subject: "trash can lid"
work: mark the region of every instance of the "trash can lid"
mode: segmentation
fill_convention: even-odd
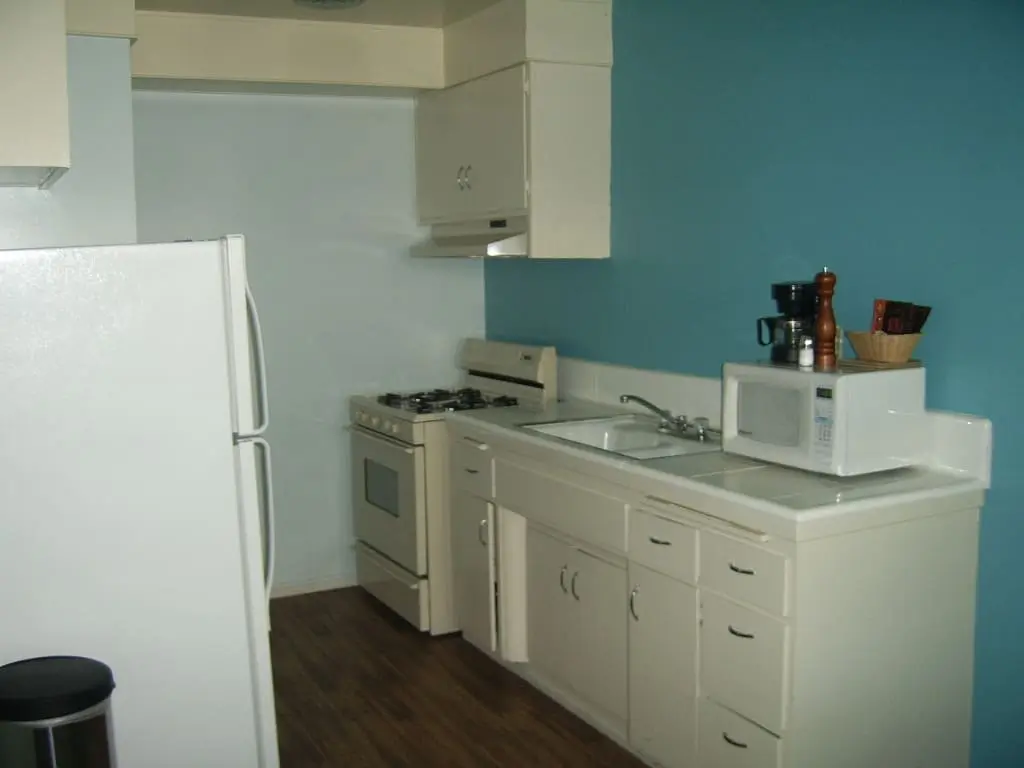
[[[30,722],[62,717],[84,711],[106,700],[114,690],[115,685],[111,669],[101,662],[83,657],[63,656],[51,656],[23,660],[0,667],[0,721],[13,722]]]

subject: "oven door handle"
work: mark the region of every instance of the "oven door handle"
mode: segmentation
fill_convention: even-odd
[[[351,431],[360,436],[385,445],[391,448],[396,448],[401,450],[408,455],[414,455],[415,449],[404,443],[369,431],[358,426],[352,426]]]

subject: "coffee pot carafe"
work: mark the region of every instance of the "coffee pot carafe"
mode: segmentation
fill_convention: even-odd
[[[760,346],[771,346],[770,357],[772,362],[797,364],[802,338],[814,338],[818,296],[816,283],[812,282],[792,282],[772,284],[772,297],[776,303],[780,316],[758,318],[757,324],[757,339]]]

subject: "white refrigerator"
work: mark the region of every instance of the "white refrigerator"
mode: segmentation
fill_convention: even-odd
[[[269,643],[268,598],[273,566],[273,498],[269,447],[263,438],[268,416],[260,323],[246,280],[244,238],[235,236],[208,242],[0,251],[0,664],[34,656],[62,654],[90,656],[110,665],[117,681],[111,708],[119,768],[275,768],[279,765]]]

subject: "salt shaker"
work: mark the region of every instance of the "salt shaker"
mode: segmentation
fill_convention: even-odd
[[[798,364],[801,369],[809,369],[814,367],[814,342],[812,338],[804,336],[800,340],[800,344],[798,354]]]

